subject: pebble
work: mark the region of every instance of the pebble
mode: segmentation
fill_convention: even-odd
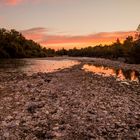
[[[119,140],[120,139],[132,139],[130,138],[138,139],[139,135],[138,135],[140,126],[139,121],[140,112],[139,109],[139,96],[140,88],[139,86],[123,83],[114,79],[100,76],[88,73],[86,73],[78,68],[72,68],[72,71],[67,70],[60,73],[51,73],[52,76],[48,77],[47,78],[48,74],[42,73],[33,74],[32,76],[25,76],[19,75],[15,77],[14,75],[10,79],[5,82],[4,95],[0,99],[0,108],[1,112],[0,117],[1,122],[0,125],[0,139],[29,139],[33,140],[42,139],[85,139],[95,139],[100,140],[111,139],[115,138]],[[0,84],[0,90],[1,88],[1,82]],[[10,93],[5,93],[10,91]]]

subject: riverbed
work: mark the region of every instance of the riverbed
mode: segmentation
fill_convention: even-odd
[[[44,139],[73,140],[71,139],[78,140],[95,139],[99,140],[126,139],[140,139],[140,88],[139,79],[140,65],[125,64],[125,63],[103,59],[91,58],[49,58],[40,60],[32,59],[28,60],[27,63],[15,64],[13,68],[11,59],[9,65],[9,67],[5,62],[5,66],[1,66],[0,75],[0,122],[1,120],[0,129],[0,139],[33,139],[37,140]],[[57,63],[58,66],[53,66]],[[43,71],[41,68],[43,64]]]

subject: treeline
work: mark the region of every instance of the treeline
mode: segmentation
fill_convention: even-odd
[[[52,50],[44,48],[43,48],[37,43],[32,40],[28,40],[20,33],[13,29],[11,30],[7,30],[3,28],[1,29],[0,30],[0,58],[20,58],[38,57],[42,57],[51,56],[52,54]]]
[[[75,48],[67,50],[64,49],[64,48],[55,52],[58,55],[63,55],[83,57],[97,57],[113,59],[119,59],[128,63],[140,63],[140,36],[138,35],[137,34],[137,39],[135,39],[131,36],[129,36],[125,39],[123,43],[122,44],[118,38],[116,41],[116,42],[110,45],[103,45],[105,46],[100,45],[92,47],[91,46],[84,48],[79,49]]]
[[[78,57],[97,57],[113,59],[119,59],[129,63],[140,63],[140,35],[137,35],[137,38],[134,39],[132,36],[129,36],[121,43],[119,39],[117,39],[115,43],[113,43],[110,45],[100,45],[92,47],[93,46],[91,46],[84,48],[79,49],[75,48],[67,50],[65,49],[64,48],[56,51],[53,49],[48,48],[48,49],[42,47],[37,43],[32,40],[28,40],[20,33],[15,30],[9,30],[11,31],[2,28],[1,30],[0,28],[0,58],[17,58],[38,57],[57,56],[62,56],[64,55]]]

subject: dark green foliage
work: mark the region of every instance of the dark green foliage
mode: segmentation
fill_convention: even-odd
[[[61,50],[57,50],[56,53],[56,54],[60,56],[67,55],[67,50],[63,48]]]
[[[113,59],[122,59],[126,61],[124,62],[131,63],[140,63],[140,36],[137,36],[137,39],[134,40],[132,36],[128,36],[122,44],[119,40],[119,39],[114,43],[110,45],[103,45],[105,46],[100,45],[92,47],[90,46],[85,48],[77,49],[75,48],[67,50],[62,49],[56,52],[57,55],[63,55],[74,56],[79,57],[77,56],[86,57],[97,57]]]
[[[48,48],[49,49],[43,48],[43,50],[47,55],[47,56],[51,57],[57,55],[54,53],[56,53],[54,49]]]
[[[129,51],[130,58],[132,61],[132,63],[136,63],[140,64],[140,39],[136,40],[133,44],[133,48],[132,46],[130,53]]]
[[[13,29],[9,31],[5,29],[1,28],[3,29],[0,29],[0,58],[16,58],[33,57],[37,57],[56,56],[64,56],[62,55],[74,56],[79,57],[77,56],[84,57],[97,57],[113,59],[123,58],[126,62],[131,63],[140,63],[140,35],[138,34],[136,34],[136,38],[134,41],[133,37],[129,36],[128,36],[122,44],[119,40],[119,39],[114,43],[110,45],[103,45],[105,46],[100,45],[92,47],[91,46],[84,48],[79,49],[75,48],[67,50],[63,48],[59,50],[55,51],[55,50],[50,48],[46,49],[47,48],[42,48],[39,44],[31,40],[28,40],[23,37],[22,34],[14,30]]]
[[[5,29],[1,28],[3,29],[0,29],[0,58],[16,58],[33,57],[45,57],[50,55],[47,53],[47,49],[43,48],[41,48],[41,46],[35,42],[34,41],[25,39],[26,38],[22,36],[22,34],[14,30],[13,29],[9,31]]]

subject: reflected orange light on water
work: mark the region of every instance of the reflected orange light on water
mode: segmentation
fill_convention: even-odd
[[[75,65],[78,65],[79,63],[78,61],[70,60],[65,59],[67,60],[60,60],[62,61],[56,60],[34,60],[30,59],[32,60],[28,60],[28,63],[26,67],[22,67],[24,68],[20,71],[23,71],[28,74],[33,73],[41,72],[45,73],[44,72],[46,73],[51,72],[55,72],[55,71],[67,68],[69,68]]]
[[[122,81],[127,79],[125,78],[127,77],[125,77],[123,72],[121,68],[118,73],[118,75],[116,75],[118,79],[122,80]]]
[[[97,66],[85,64],[82,69],[86,71],[87,72],[92,72],[98,75],[101,75],[107,77],[111,76],[114,77],[119,80],[124,81],[132,81],[139,82],[138,74],[139,73],[133,70],[129,70],[125,71],[122,69],[116,70],[118,69],[113,68],[115,69],[111,68],[102,66]]]
[[[102,74],[105,76],[115,76],[115,71],[112,69],[103,67],[103,66],[98,67],[96,66],[89,65],[85,65],[84,64],[83,69],[85,69],[85,71],[88,71],[96,73],[101,75]]]
[[[137,72],[133,71],[131,73],[131,81],[134,81],[139,82],[139,80],[137,76],[136,77],[136,73]]]

